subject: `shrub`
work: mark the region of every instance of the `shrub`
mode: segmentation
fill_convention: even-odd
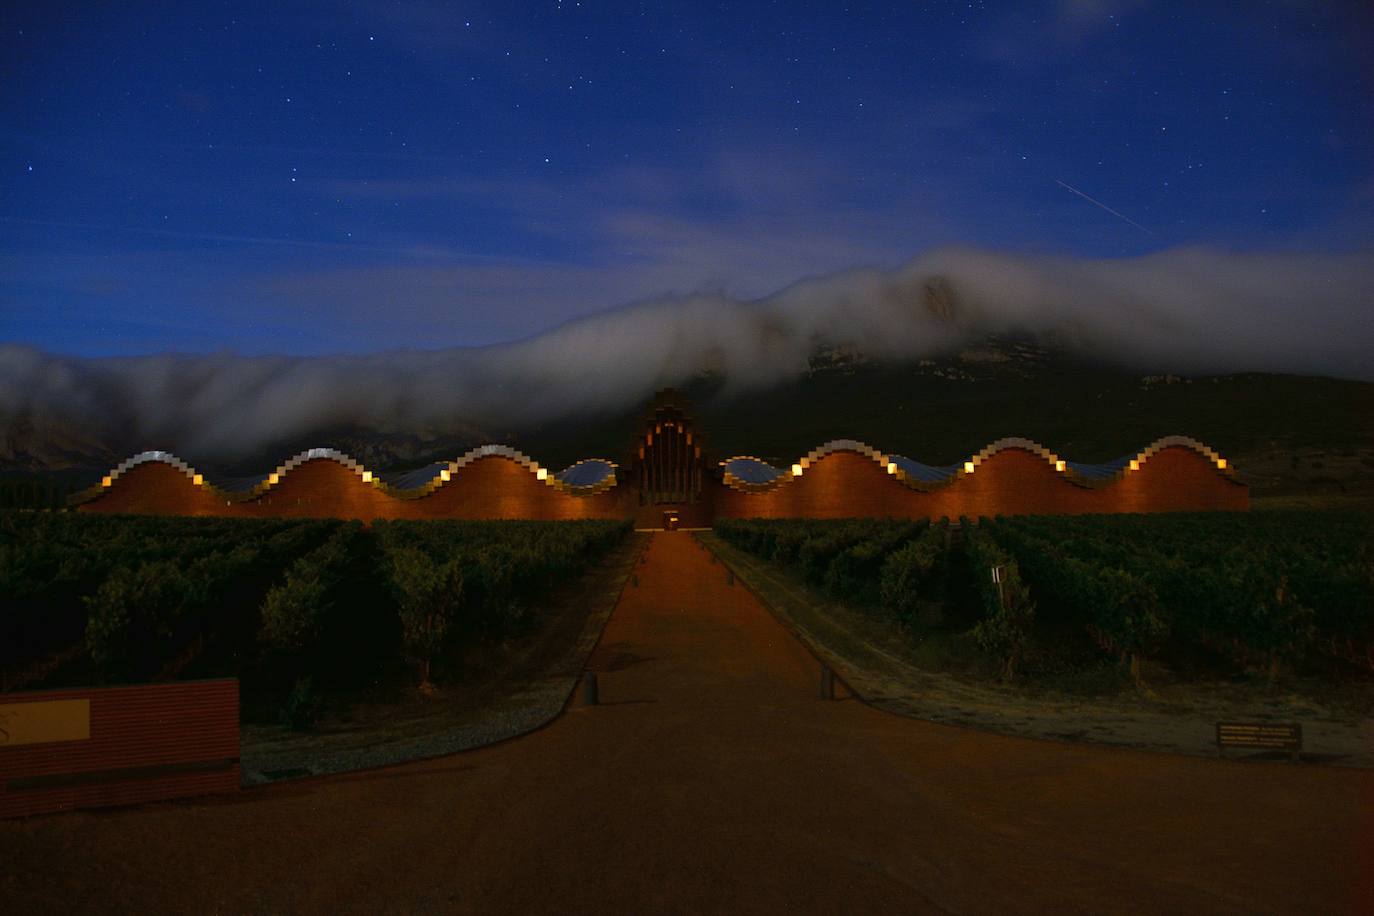
[[[420,665],[421,689],[430,689],[431,661],[440,651],[444,638],[463,593],[463,577],[457,562],[452,560],[442,563],[434,562],[416,547],[401,547],[390,552],[391,574],[403,630],[403,641],[408,654]]]
[[[921,600],[930,597],[944,561],[943,533],[938,529],[928,529],[925,535],[888,555],[882,567],[879,586],[881,606],[903,626],[910,625],[914,621]]]
[[[313,727],[317,719],[322,700],[314,689],[312,680],[308,675],[297,679],[280,712],[280,723],[294,731],[306,731]]]
[[[189,576],[171,561],[144,563],[136,569],[118,568],[86,601],[89,612],[86,630],[86,644],[93,661],[110,676],[130,676],[146,673],[170,643],[185,611],[204,602],[204,584],[193,567]]]

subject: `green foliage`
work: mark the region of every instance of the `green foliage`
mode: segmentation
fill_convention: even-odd
[[[990,528],[1000,544],[1021,560],[1029,584],[1050,617],[1087,628],[1105,650],[1137,661],[1172,647],[1175,653],[1197,645],[1223,654],[1241,668],[1263,666],[1273,678],[1283,664],[1311,664],[1313,651],[1374,669],[1374,587],[1366,571],[1374,531],[1367,516],[1337,513],[1274,512],[1004,518]]]
[[[306,731],[312,729],[317,720],[322,702],[310,675],[298,678],[282,706],[279,717],[281,724],[294,731]]]
[[[923,602],[946,597],[946,585],[962,580],[952,572],[967,565],[979,615],[973,634],[982,649],[1000,658],[1004,676],[1013,677],[1032,649],[1038,664],[1055,664],[1056,642],[1077,633],[1087,654],[1093,645],[1130,668],[1139,684],[1141,659],[1220,657],[1242,669],[1259,668],[1275,677],[1284,666],[1299,668],[1328,660],[1374,672],[1374,525],[1367,515],[1325,512],[1210,513],[1132,515],[1009,517],[967,525],[949,548],[949,530],[941,526],[902,528],[902,522],[870,520],[721,520],[715,532],[732,545],[796,572],[834,597],[861,608],[878,608],[904,626],[910,625]],[[1001,596],[990,575],[992,566],[1005,567]]]
[[[149,673],[149,659],[158,656],[157,648],[172,641],[185,613],[206,601],[208,583],[199,569],[187,573],[170,561],[155,561],[142,564],[137,569],[119,568],[87,600],[89,615],[86,630],[86,646],[93,660],[108,674],[114,676],[136,676]]]
[[[296,681],[310,677],[310,690],[371,681],[403,652],[420,662],[520,633],[537,620],[536,610],[549,591],[607,551],[630,531],[629,523],[597,521],[559,522],[380,522],[370,526],[333,520],[259,520],[52,513],[16,510],[0,512],[0,666],[7,675],[78,645],[87,648],[78,674],[86,683],[97,672],[111,680],[231,674],[244,678],[245,699],[264,711],[279,710],[281,699]],[[197,668],[202,652],[214,657]]]
[[[452,631],[461,642],[492,642],[520,633],[534,622],[534,608],[554,585],[615,545],[632,530],[632,523],[590,520],[554,523],[515,521],[490,522],[462,521],[385,522],[373,525],[385,556],[404,549],[415,549],[435,564],[456,563],[464,583],[463,611]],[[383,575],[391,575],[390,567],[383,567]]]
[[[319,638],[324,619],[331,609],[337,597],[337,588],[349,558],[348,541],[356,535],[356,527],[342,528],[315,550],[297,560],[288,568],[284,579],[268,591],[262,606],[261,640],[265,643],[280,650],[299,651],[314,645]]]
[[[453,560],[440,564],[432,562],[422,551],[414,547],[399,547],[389,553],[391,579],[395,592],[406,652],[422,667],[422,684],[429,684],[430,664],[442,647],[445,633],[462,597],[463,581],[460,565]]]
[[[921,601],[936,598],[943,580],[946,561],[945,531],[931,526],[917,539],[890,553],[883,560],[880,582],[880,598],[882,607],[904,627],[913,624]]]
[[[986,616],[975,626],[974,635],[980,648],[1002,660],[1002,678],[1013,680],[1030,638],[1035,621],[1035,604],[1031,599],[1016,562],[1001,550],[993,538],[978,530],[970,530],[965,536],[966,549],[974,572],[978,595]],[[993,579],[993,568],[999,568],[1002,579],[1000,584]]]
[[[876,608],[881,604],[881,572],[890,553],[920,535],[928,527],[925,521],[877,519],[843,519],[837,520],[783,519],[779,520],[721,520],[716,523],[715,532],[729,543],[776,564],[792,567],[814,586],[822,587],[833,597],[861,607]]]

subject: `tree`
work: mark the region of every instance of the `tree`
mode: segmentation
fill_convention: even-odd
[[[439,652],[452,617],[459,605],[463,590],[463,577],[456,559],[438,564],[415,547],[402,547],[391,551],[390,558],[392,579],[403,629],[403,639],[407,652],[420,666],[422,692],[431,692],[433,688],[430,678],[432,660]]]

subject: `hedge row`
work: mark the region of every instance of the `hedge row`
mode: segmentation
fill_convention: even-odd
[[[419,663],[427,680],[429,663],[444,652],[521,633],[537,619],[538,606],[551,588],[607,551],[631,529],[621,522],[388,522],[366,527],[356,522],[163,518],[10,512],[0,514],[0,661],[8,673],[79,640],[98,673],[112,682],[175,676],[207,648],[224,670],[209,672],[272,680],[284,686],[301,677],[370,677],[385,659],[406,656]]]
[[[831,520],[783,519],[779,520],[723,520],[716,523],[714,531],[728,543],[780,566],[792,568],[811,584],[826,591],[830,596],[865,608],[882,609],[905,625],[913,620],[920,602],[937,597],[944,556],[944,532],[925,521],[857,519]]]
[[[1140,658],[1175,653],[1194,644],[1222,653],[1242,668],[1262,665],[1274,677],[1284,665],[1301,665],[1317,652],[1374,669],[1374,552],[1369,521],[1359,516],[1267,513],[1244,516],[1125,516],[1106,524],[1102,519],[1007,518],[987,527],[1000,544],[1020,559],[1030,585],[1045,605],[1088,628],[1103,647],[1138,664]]]
[[[1374,525],[1367,515],[1318,512],[1011,517],[963,524],[956,537],[943,525],[871,520],[750,520],[717,523],[717,533],[735,546],[793,571],[832,596],[861,607],[880,608],[906,625],[922,602],[942,597],[951,569],[962,573],[954,579],[980,610],[972,634],[982,649],[1000,659],[1005,678],[1014,676],[1031,643],[1077,631],[1129,667],[1138,682],[1142,658],[1181,660],[1205,651],[1219,653],[1240,667],[1263,667],[1274,677],[1285,666],[1304,666],[1325,655],[1374,672]]]

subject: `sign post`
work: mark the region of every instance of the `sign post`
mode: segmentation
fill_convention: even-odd
[[[1246,748],[1289,751],[1291,760],[1297,762],[1302,746],[1302,729],[1300,724],[1256,723],[1216,723],[1216,740],[1218,757],[1224,757],[1226,748]]]

